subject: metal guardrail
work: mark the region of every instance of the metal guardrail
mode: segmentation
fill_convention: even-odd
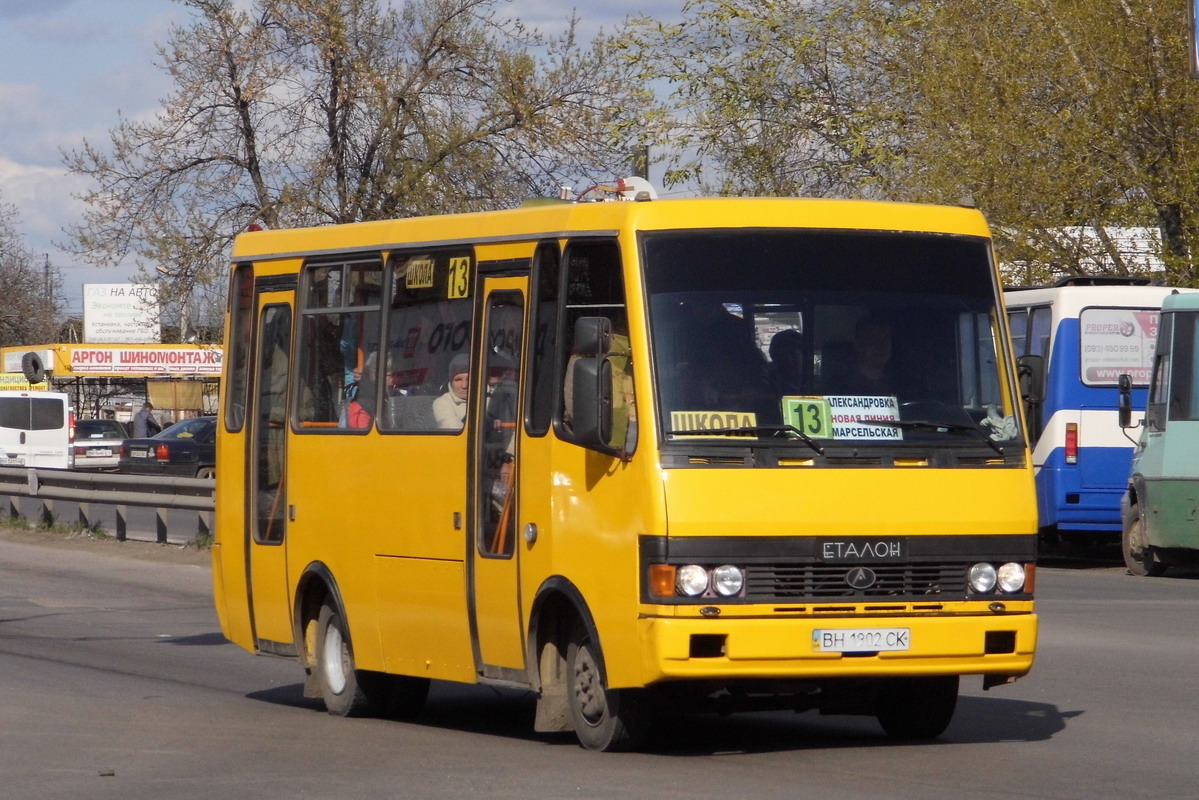
[[[55,500],[78,504],[78,523],[89,529],[98,521],[94,506],[115,509],[117,541],[128,539],[128,509],[132,507],[155,509],[155,541],[167,543],[172,515],[176,518],[176,525],[183,524],[190,529],[188,538],[211,538],[214,507],[214,483],[212,479],[160,477],[65,470],[0,467],[0,498],[7,499],[8,517],[22,517],[52,524],[56,519]],[[181,515],[169,512],[196,512],[181,516],[187,522],[179,523]],[[26,513],[29,506],[34,506],[33,514]]]

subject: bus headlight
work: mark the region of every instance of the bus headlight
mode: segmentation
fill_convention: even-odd
[[[741,592],[744,584],[744,575],[741,569],[735,566],[726,564],[716,567],[712,574],[712,582],[716,593],[722,596],[729,597],[737,595]]]
[[[997,572],[993,565],[986,563],[977,563],[970,568],[968,575],[968,581],[971,588],[975,593],[983,594],[991,592],[995,587],[997,580]]]
[[[708,572],[701,566],[692,564],[679,567],[676,573],[676,587],[679,593],[685,596],[694,597],[701,596],[708,588]]]
[[[1025,583],[1025,571],[1023,565],[1015,562],[1008,562],[999,567],[997,574],[998,587],[1002,592],[1009,593],[1021,592]]]

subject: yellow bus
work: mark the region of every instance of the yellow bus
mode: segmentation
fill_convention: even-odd
[[[241,234],[233,247],[216,485],[215,597],[223,633],[248,651],[297,658],[306,674],[305,690],[337,715],[410,715],[422,708],[431,679],[524,688],[536,694],[536,731],[572,731],[589,750],[637,747],[663,710],[789,709],[873,715],[893,738],[937,737],[952,720],[961,675],[981,675],[984,688],[1014,680],[1032,668],[1037,632],[1033,587],[1037,523],[1034,487],[988,228],[980,212],[965,208],[806,199],[652,199],[545,203],[511,210]]]

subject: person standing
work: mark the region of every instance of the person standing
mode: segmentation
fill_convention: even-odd
[[[146,401],[139,412],[133,417],[133,438],[147,438],[161,432],[161,426],[152,413],[153,407],[149,401]]]

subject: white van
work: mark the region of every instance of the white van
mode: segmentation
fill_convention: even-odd
[[[71,451],[74,424],[68,394],[42,391],[0,391],[0,466],[70,469],[72,460]]]

